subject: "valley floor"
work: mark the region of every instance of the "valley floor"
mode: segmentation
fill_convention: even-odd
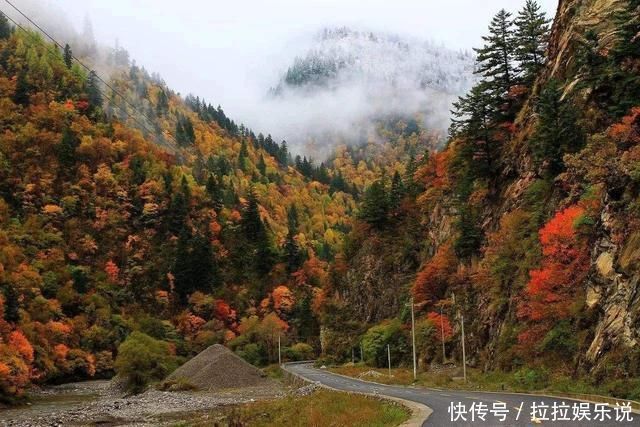
[[[409,411],[401,405],[390,401],[322,389],[313,384],[295,388],[276,380],[273,387],[249,387],[221,392],[171,392],[152,389],[137,396],[122,397],[111,381],[103,380],[64,384],[43,388],[32,393],[30,403],[23,406],[0,410],[0,426],[13,427],[89,426],[177,426],[181,427],[220,426],[309,426],[313,425],[334,426],[391,427],[400,425],[409,418]]]
[[[112,388],[110,381],[88,381],[44,388],[34,393],[29,405],[4,410],[0,410],[0,426],[12,426],[29,427],[52,426],[117,425],[154,426],[164,424],[159,418],[171,415],[184,414],[264,400],[284,397],[287,391],[284,387],[266,388],[246,388],[213,393],[205,392],[168,392],[151,389],[139,395],[123,397]]]

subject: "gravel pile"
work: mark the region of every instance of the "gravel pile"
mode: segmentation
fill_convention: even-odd
[[[165,382],[182,382],[193,386],[200,390],[214,391],[227,389],[273,385],[274,381],[268,379],[262,371],[240,358],[224,346],[217,344],[209,347],[187,362],[166,378]]]

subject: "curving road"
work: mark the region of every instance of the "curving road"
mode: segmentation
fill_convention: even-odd
[[[308,380],[339,390],[383,395],[417,402],[428,406],[434,411],[422,425],[427,426],[535,426],[544,425],[556,427],[609,426],[640,426],[640,414],[625,414],[608,405],[598,407],[569,399],[561,399],[522,394],[454,391],[398,386],[390,386],[369,382],[334,374],[325,370],[315,369],[311,363],[285,364],[286,370]],[[532,420],[532,408],[534,404],[540,409],[536,411],[537,418]],[[630,417],[633,421],[616,419],[617,414],[621,419]],[[574,415],[574,404],[578,412]],[[504,415],[503,407],[509,412]],[[458,409],[451,410],[452,405]],[[555,415],[553,406],[556,403]]]

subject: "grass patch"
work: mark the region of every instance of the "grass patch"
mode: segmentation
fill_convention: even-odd
[[[392,368],[390,377],[387,369],[348,364],[348,365],[328,368],[331,372],[378,383],[396,385],[414,385],[430,388],[444,388],[454,390],[559,393],[600,395],[624,399],[638,400],[640,396],[640,379],[614,380],[595,385],[583,380],[556,374],[551,374],[539,369],[524,369],[511,373],[496,371],[485,373],[477,369],[467,368],[467,383],[462,382],[462,368],[450,368],[435,372],[419,372],[414,383],[412,368]],[[365,375],[373,371],[380,375]]]
[[[320,390],[308,396],[300,397],[292,396],[276,400],[259,402],[213,411],[208,411],[189,415],[187,419],[174,419],[174,426],[187,427],[208,427],[213,425],[221,427],[241,427],[250,426],[263,427],[272,426],[305,427],[309,426],[328,427],[354,426],[365,427],[388,427],[397,426],[409,419],[409,411],[403,406],[397,403],[360,395],[356,395],[326,390]]]
[[[273,365],[269,365],[262,369],[262,370],[267,376],[268,377],[275,380],[282,380],[284,377],[284,373],[280,366],[276,364],[271,364]]]

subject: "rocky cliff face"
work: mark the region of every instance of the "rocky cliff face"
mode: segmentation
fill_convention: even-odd
[[[499,239],[503,226],[534,203],[540,206],[540,214],[547,219],[568,206],[577,203],[589,192],[596,194],[598,213],[593,220],[588,246],[589,269],[585,280],[575,284],[575,303],[580,312],[571,319],[577,342],[575,369],[605,371],[632,350],[636,353],[640,339],[640,237],[638,215],[640,140],[640,113],[626,117],[623,130],[615,130],[614,122],[603,112],[602,101],[593,96],[597,88],[590,85],[588,72],[579,63],[580,51],[592,33],[597,35],[597,50],[605,58],[616,41],[617,30],[614,17],[628,3],[624,0],[561,0],[553,26],[548,51],[548,63],[539,76],[514,124],[515,130],[501,148],[499,158],[500,170],[493,195],[476,191],[478,211],[477,225],[485,237],[484,245],[477,259],[459,263],[455,279],[449,278],[448,292],[465,293],[471,320],[467,330],[472,363],[489,370],[501,365],[500,360],[508,357],[517,340],[514,330],[520,322],[517,305],[528,279],[528,271],[520,272],[520,280],[501,285],[497,294],[485,290],[477,284],[482,281],[482,268],[491,269],[493,260],[486,240]],[[563,97],[572,99],[583,114],[583,125],[588,135],[586,148],[566,158],[566,170],[554,179],[542,190],[535,190],[542,180],[541,174],[532,157],[530,142],[537,120],[533,105],[541,90],[552,79],[562,81]],[[360,321],[374,322],[394,315],[416,276],[410,265],[394,271],[383,257],[372,251],[368,241],[359,248],[354,259],[371,259],[372,263],[352,263],[347,276],[358,280],[351,280],[350,291],[343,294],[350,302],[368,307]],[[422,212],[420,227],[412,236],[420,240],[417,257],[424,267],[441,245],[456,239],[457,232],[455,225],[460,216],[453,191],[418,196],[417,203]],[[531,225],[530,237],[536,240],[539,226]],[[381,244],[399,258],[401,252],[393,250],[390,242]],[[456,147],[454,143],[443,153],[434,155],[444,157]],[[399,224],[391,234],[396,234],[407,227]],[[532,217],[525,217],[524,224],[532,224]],[[378,297],[363,298],[367,293]]]

